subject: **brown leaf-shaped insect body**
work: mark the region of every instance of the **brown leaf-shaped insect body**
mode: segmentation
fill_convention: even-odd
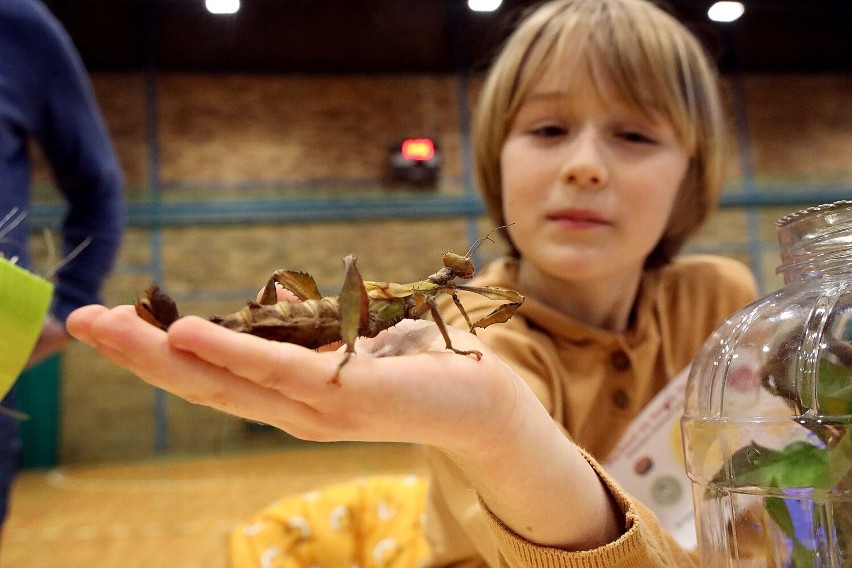
[[[373,337],[404,319],[418,319],[429,313],[441,332],[447,349],[459,354],[481,357],[481,352],[454,348],[434,298],[440,294],[449,294],[473,334],[476,328],[509,321],[525,299],[513,290],[490,287],[477,287],[454,284],[456,278],[469,279],[475,274],[471,255],[481,243],[490,239],[486,236],[475,244],[465,257],[448,251],[443,255],[444,267],[421,281],[404,284],[385,282],[364,281],[357,268],[355,256],[349,255],[344,260],[345,271],[344,284],[338,296],[322,297],[312,277],[304,272],[279,269],[271,276],[262,293],[260,302],[250,302],[238,312],[224,316],[212,316],[211,321],[234,331],[251,334],[270,340],[293,343],[310,348],[318,348],[341,340],[346,346],[345,355],[330,383],[340,384],[339,372],[353,354],[356,337]],[[156,285],[151,285],[135,304],[137,314],[146,321],[166,330],[179,316],[174,301]],[[472,292],[503,303],[488,315],[474,322],[470,320],[458,296],[458,291]],[[294,293],[300,302],[277,302],[276,284]]]
[[[269,340],[292,343],[311,348],[317,348],[340,340],[340,324],[338,303],[336,298],[330,297],[319,300],[308,300],[301,302],[282,302],[271,305],[267,305],[251,302],[239,311],[225,316],[212,316],[211,321],[234,331],[255,335]]]

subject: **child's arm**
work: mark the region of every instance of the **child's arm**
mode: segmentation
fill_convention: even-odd
[[[476,451],[448,451],[449,456],[467,476],[482,501],[497,518],[516,534],[531,542],[570,551],[589,550],[615,541],[625,529],[624,516],[611,499],[610,495],[589,463],[551,418],[525,383],[519,383],[516,393],[518,400],[515,406],[517,414],[508,420],[501,434],[494,433],[494,438]],[[476,427],[475,418],[470,425]]]
[[[335,352],[320,353],[289,344],[280,344],[233,332],[198,318],[182,318],[165,333],[139,319],[130,305],[111,309],[91,305],[73,313],[67,322],[70,333],[111,360],[137,374],[146,381],[190,401],[279,427],[298,437],[313,440],[388,441],[422,443],[436,446],[451,455],[470,477],[485,504],[509,529],[533,543],[573,550],[593,548],[614,541],[624,529],[622,517],[589,464],[555,424],[527,385],[472,334],[451,329],[456,348],[482,350],[482,360],[448,352],[434,325],[427,322],[406,322],[368,347],[374,353],[399,355],[391,357],[353,356],[340,373],[340,386],[330,383],[342,355]]]

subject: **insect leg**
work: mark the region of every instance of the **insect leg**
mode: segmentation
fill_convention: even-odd
[[[457,285],[456,289],[475,293],[493,300],[504,300],[507,302],[491,312],[491,313],[472,324],[473,328],[484,328],[491,324],[500,323],[504,323],[510,320],[523,303],[525,298],[520,294],[512,290],[505,289],[494,287],[481,287],[461,285]]]
[[[446,343],[446,348],[458,354],[465,355],[474,355],[478,360],[482,358],[482,353],[476,350],[461,350],[453,347],[445,324],[443,320],[436,302],[431,296],[424,296],[424,301],[428,304],[434,321],[438,327]]]
[[[449,293],[454,303],[462,315],[465,321],[469,328],[470,333],[476,334],[474,326],[471,321],[458,296],[456,292],[453,291]]]

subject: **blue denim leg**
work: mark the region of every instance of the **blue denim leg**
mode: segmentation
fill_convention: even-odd
[[[12,484],[19,467],[21,451],[21,443],[19,435],[19,423],[17,419],[0,412],[0,527],[6,516]],[[2,401],[1,405],[6,408],[15,409],[18,388],[16,383]]]

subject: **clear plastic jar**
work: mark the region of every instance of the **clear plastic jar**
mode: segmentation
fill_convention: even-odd
[[[852,441],[848,430],[852,419],[852,200],[802,210],[777,221],[784,287],[738,312],[711,335],[693,364],[688,383],[682,427],[687,470],[692,481],[701,565],[709,568],[724,567],[820,568],[852,566]]]

